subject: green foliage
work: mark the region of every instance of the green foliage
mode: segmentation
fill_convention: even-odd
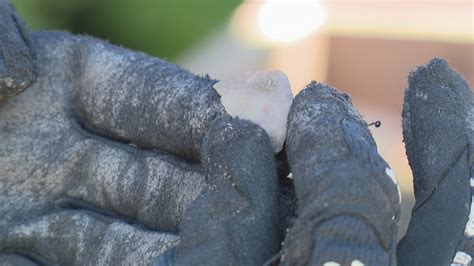
[[[11,0],[20,14],[29,24],[33,30],[46,29],[61,29],[80,34],[84,33],[108,40],[112,43],[143,51],[149,54],[172,60],[181,52],[227,20],[241,0],[140,0],[136,1],[124,0]]]

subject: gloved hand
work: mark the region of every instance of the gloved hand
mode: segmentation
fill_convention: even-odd
[[[299,208],[280,251],[281,229],[295,199],[290,180],[277,178],[277,169],[268,137],[263,130],[249,122],[227,117],[212,86],[215,82],[206,77],[197,77],[166,62],[109,45],[98,40],[56,32],[26,33],[5,2],[1,2],[1,16],[3,28],[1,33],[4,64],[0,94],[4,95],[4,106],[0,108],[0,214],[3,218],[0,223],[0,260],[21,264],[34,261],[45,264],[146,264],[154,261],[158,264],[260,264],[267,260],[284,264],[369,265],[394,265],[399,207],[399,198],[392,171],[377,153],[366,124],[352,107],[349,97],[321,84],[312,83],[295,98],[290,115],[286,150]],[[472,150],[461,150],[472,142],[472,94],[464,81],[441,61],[436,60],[412,74],[405,101],[404,126],[410,164],[414,170],[417,205],[408,234],[399,246],[398,261],[404,265],[412,265],[418,259],[431,265],[450,263],[457,250],[472,255],[472,239],[461,239],[468,218],[470,198],[469,177],[472,173]],[[456,217],[451,223],[447,221],[439,206]],[[8,97],[28,87],[26,91],[5,101]],[[420,243],[432,243],[428,248]]]
[[[24,265],[27,261],[50,265],[114,265],[149,264],[165,251],[179,244],[179,263],[247,264],[262,263],[278,250],[281,238],[278,211],[278,180],[275,159],[267,134],[255,124],[227,116],[209,77],[198,77],[167,62],[114,46],[90,37],[75,36],[61,32],[40,32],[29,35],[6,1],[0,1],[0,33],[3,64],[0,70],[3,105],[0,109],[0,249],[0,262]]]
[[[368,130],[367,125],[353,107],[348,96],[322,84],[312,83],[295,98],[289,117],[286,151],[290,168],[293,174],[298,206],[297,216],[285,239],[282,250],[274,259],[284,265],[398,265],[416,265],[468,265],[474,255],[474,211],[472,205],[472,194],[474,183],[474,97],[465,80],[440,59],[433,59],[425,66],[420,67],[410,74],[403,110],[403,131],[409,162],[413,171],[416,202],[407,233],[397,246],[397,232],[400,215],[400,192],[393,172],[376,151],[376,146]]]

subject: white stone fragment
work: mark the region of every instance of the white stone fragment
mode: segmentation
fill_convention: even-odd
[[[221,97],[221,101],[225,109],[229,115],[250,121],[257,124],[265,130],[269,136],[275,153],[281,151],[286,137],[288,115],[293,98],[289,81],[287,77],[283,72],[275,70],[260,71],[250,72],[216,83],[214,87]]]
[[[469,266],[471,263],[472,259],[470,255],[466,253],[458,251],[455,255],[453,262],[451,265],[452,266]]]
[[[340,266],[340,264],[336,262],[330,261],[325,263],[324,262],[323,266]]]
[[[351,263],[351,266],[364,266],[364,265],[361,261],[357,260],[353,260]]]
[[[474,196],[471,196],[471,203],[469,215],[468,220],[466,224],[465,230],[464,234],[468,237],[473,237],[474,235]]]
[[[395,185],[396,184],[398,183],[398,179],[397,181],[395,174],[391,168],[387,167],[386,166],[385,172],[391,179]]]

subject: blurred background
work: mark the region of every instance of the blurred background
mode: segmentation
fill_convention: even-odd
[[[397,174],[403,194],[401,236],[405,233],[412,207],[414,203],[411,172],[406,157],[402,140],[401,115],[404,89],[407,85],[407,74],[418,65],[426,63],[432,57],[444,57],[473,87],[474,81],[474,7],[472,0],[252,0],[65,0],[11,0],[20,14],[33,30],[46,29],[57,29],[99,37],[112,43],[147,53],[176,63],[198,74],[208,74],[215,79],[222,79],[247,71],[261,69],[278,69],[284,71],[288,76],[295,95],[312,80],[326,83],[352,95],[353,102],[368,122],[379,120],[383,123],[379,128],[371,128],[381,153]]]

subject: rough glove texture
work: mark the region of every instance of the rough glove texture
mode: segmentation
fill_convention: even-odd
[[[198,120],[202,116],[216,116],[210,112],[197,112],[218,104],[218,96],[209,85],[210,92],[186,92],[177,85],[179,77],[183,78],[183,87],[188,89],[191,74],[161,60],[148,58],[142,54],[115,47],[92,38],[72,35],[60,32],[40,32],[32,35],[33,45],[37,53],[38,79],[22,94],[10,98],[0,109],[0,249],[0,253],[18,253],[45,264],[94,264],[98,257],[112,264],[117,264],[123,261],[151,262],[157,255],[176,243],[176,237],[164,232],[177,233],[185,211],[191,202],[201,194],[205,187],[204,171],[200,165],[192,164],[157,151],[137,148],[141,139],[149,140],[146,135],[130,135],[130,141],[137,145],[129,145],[99,136],[81,128],[82,124],[93,124],[93,118],[106,116],[109,123],[119,124],[123,121],[132,121],[141,125],[163,112],[177,110],[176,117],[169,113],[167,117],[176,125],[154,143],[167,143],[165,136],[173,136],[170,142],[176,145],[183,141],[176,149],[178,154],[191,155],[193,149],[200,149],[199,130],[203,130],[208,120]],[[135,77],[136,83],[128,88],[152,95],[162,93],[165,89],[151,84],[156,80],[160,69],[168,69],[175,74],[176,83],[169,81],[172,87],[179,91],[178,96],[170,92],[169,99],[164,93],[160,99],[171,102],[161,108],[152,109],[154,102],[142,102],[149,107],[138,106],[128,112],[122,111],[120,117],[112,116],[122,105],[108,105],[111,109],[101,109],[106,100],[97,102],[100,112],[79,118],[73,107],[77,101],[82,101],[113,98],[115,94],[106,95],[108,81],[104,77],[113,77],[127,74]],[[100,243],[103,247],[92,248],[90,253],[81,249],[90,245],[87,239],[97,236],[100,232],[114,232],[114,241]],[[120,65],[126,65],[131,69],[139,69],[146,62],[155,72],[139,71],[140,77],[134,76],[134,72],[122,73],[123,69],[110,67],[112,61]],[[157,245],[146,245],[127,240],[127,235],[142,238]],[[60,229],[69,246],[63,249],[64,243],[50,240],[56,236]],[[204,107],[189,113],[182,113],[201,100]],[[154,112],[147,117],[138,115],[141,107]],[[121,249],[130,249],[135,251],[118,256],[114,253]],[[86,49],[96,53],[94,57],[85,54]],[[189,121],[194,121],[199,129],[195,131],[193,125],[188,125]],[[206,95],[215,95],[214,100],[206,101]],[[106,217],[113,220],[104,224],[101,217]],[[109,71],[103,76],[94,75],[105,70]],[[79,94],[81,88],[91,94]],[[173,101],[174,97],[191,101]],[[117,80],[111,78],[109,82],[116,85]],[[152,136],[157,136],[152,130],[147,132]],[[119,133],[120,128],[111,127]],[[173,146],[167,146],[171,152]]]
[[[7,263],[21,263],[28,259],[37,263],[52,265],[124,264],[151,263],[165,251],[172,252],[179,241],[177,234],[180,228],[183,238],[178,257],[184,264],[209,261],[219,264],[230,261],[236,264],[261,264],[279,250],[281,228],[279,212],[277,167],[267,134],[260,128],[246,121],[223,120],[224,110],[209,78],[200,78],[167,62],[111,45],[93,38],[58,32],[40,32],[32,35],[32,45],[37,53],[38,78],[24,93],[10,99],[0,109],[0,222],[0,252]],[[190,204],[197,199],[195,203],[184,219]],[[201,241],[209,241],[201,246],[192,244]],[[169,153],[189,159],[178,159]],[[200,249],[206,247],[208,251],[202,254]],[[193,162],[200,159],[203,165]],[[203,136],[210,130],[205,141]]]
[[[281,265],[321,265],[327,262],[335,262],[345,266],[357,260],[367,265],[395,265],[395,247],[400,209],[397,186],[387,174],[388,165],[377,152],[375,144],[367,128],[366,124],[352,106],[348,95],[339,93],[328,86],[313,82],[295,98],[289,117],[288,136],[286,144],[289,164],[293,175],[298,204],[297,217],[284,242]]]
[[[75,61],[80,57],[80,64],[72,65],[76,79],[74,88],[76,109],[81,121],[86,128],[97,133],[120,141],[133,143],[140,147],[150,149],[158,149],[191,160],[199,160],[200,145],[208,127],[215,118],[225,113],[219,96],[212,86],[216,81],[207,77],[200,77],[182,69],[175,65],[159,59],[151,57],[139,52],[134,52],[113,46],[101,41],[80,37],[69,37],[65,44],[65,60]]]
[[[278,178],[272,149],[268,136],[264,130],[248,121],[228,118],[223,118],[213,124],[205,139],[202,150],[201,159],[207,172],[209,187],[190,207],[181,228],[181,241],[178,247],[178,265],[261,265],[279,250],[281,226],[278,210]]]
[[[458,249],[458,245],[465,233],[471,202],[471,193],[470,180],[474,163],[473,148],[474,128],[473,95],[465,80],[449,67],[446,61],[439,59],[433,59],[426,65],[420,67],[409,76],[409,85],[405,93],[405,99],[403,111],[403,133],[410,165],[413,172],[416,203],[414,207],[408,231],[398,246],[398,258],[400,265],[449,265]],[[461,249],[474,256],[473,250],[474,240],[468,235],[467,243]]]

